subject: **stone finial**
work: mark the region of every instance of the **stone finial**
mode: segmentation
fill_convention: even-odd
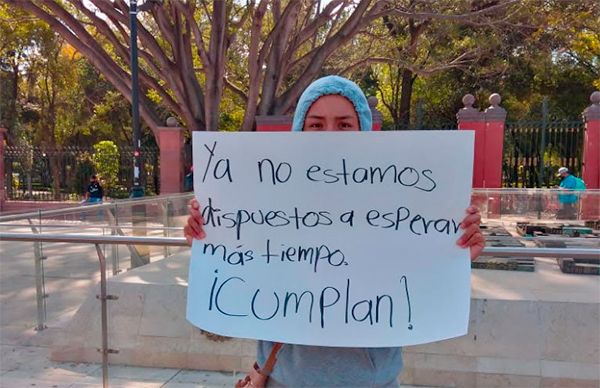
[[[501,96],[497,93],[492,93],[489,98],[490,105],[485,111],[485,117],[487,121],[494,120],[505,120],[507,113],[505,109],[499,106],[501,100]]]
[[[472,108],[475,101],[475,97],[471,94],[466,94],[462,99],[463,104],[465,108]]]
[[[173,118],[172,116],[167,118],[166,123],[167,127],[178,127],[179,125],[178,121],[174,116]]]
[[[584,119],[586,121],[596,120],[600,120],[600,91],[594,91],[590,96],[591,105],[586,108],[583,113]]]
[[[463,122],[482,121],[483,117],[482,113],[476,108],[472,107],[475,101],[475,97],[471,94],[466,94],[462,99],[464,107],[460,109],[456,115],[458,122]]]
[[[494,93],[490,95],[489,99],[490,105],[496,108],[500,106],[499,105],[501,101],[501,97],[498,93]]]

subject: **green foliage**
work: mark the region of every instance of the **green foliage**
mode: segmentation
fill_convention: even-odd
[[[78,156],[76,160],[75,171],[75,178],[72,183],[72,186],[69,188],[71,192],[78,193],[83,193],[91,175],[93,175],[95,170],[93,158],[89,153],[85,152]]]
[[[484,110],[488,105],[488,98],[491,93],[500,93],[510,120],[541,119],[541,102],[548,97],[551,119],[577,119],[588,104],[591,92],[600,86],[600,3],[586,0],[566,1],[527,0],[513,6],[507,12],[505,22],[495,24],[492,17],[488,23],[467,24],[431,19],[414,46],[409,45],[406,19],[397,20],[399,34],[392,39],[386,39],[382,45],[397,57],[397,64],[373,66],[379,85],[380,102],[385,102],[382,107],[384,115],[393,119],[393,108],[398,109],[399,95],[402,89],[397,87],[396,69],[409,68],[414,70],[415,80],[411,101],[411,123],[415,121],[415,104],[420,100],[425,102],[425,111],[428,116],[437,117],[436,121],[453,120],[457,110],[462,107],[461,99],[467,92],[476,95],[476,106]],[[440,4],[440,10],[460,2],[448,1]],[[465,54],[459,62],[451,59],[459,58],[461,54]]]
[[[12,174],[12,188],[17,191],[19,191],[21,187],[20,186],[20,182],[19,175],[17,174]]]
[[[30,64],[41,46],[53,39],[54,34],[50,28],[44,23],[19,10],[2,3],[0,7],[0,126],[4,126],[9,129],[9,142],[15,143],[23,134],[19,127],[21,110],[19,87],[23,77],[24,70],[32,68]]]
[[[120,152],[114,142],[110,141],[101,141],[93,146],[94,150],[93,163],[97,173],[101,178],[107,190],[117,182],[117,176],[119,169]]]
[[[540,118],[543,97],[549,97],[550,111],[555,118],[576,118],[588,104],[589,93],[600,86],[600,23],[598,2],[587,0],[568,1],[524,0],[476,19],[462,20],[440,17],[410,19],[406,16],[377,17],[357,35],[337,48],[320,69],[321,75],[342,72],[359,83],[367,95],[377,95],[386,123],[398,121],[401,89],[398,76],[405,68],[413,71],[414,89],[410,98],[410,122],[417,123],[417,102],[422,100],[425,122],[453,122],[463,94],[476,94],[478,108],[485,109],[490,92],[499,92],[511,120]],[[0,57],[18,61],[20,77],[18,95],[19,115],[10,112],[10,73],[0,72],[0,103],[4,116],[24,123],[21,134],[27,143],[37,145],[51,140],[60,145],[88,145],[109,137],[119,145],[131,143],[130,104],[75,50],[59,38],[49,26],[14,6],[0,4]],[[189,63],[176,58],[172,44],[161,31],[153,13],[140,13],[139,20],[174,66],[177,82],[198,81],[187,85],[184,93],[175,93],[168,78],[160,75],[160,62],[150,55],[140,55],[140,69],[157,81],[152,87],[142,81],[143,93],[162,123],[175,109],[166,103],[170,95],[179,105],[186,104],[193,93],[202,93],[207,81],[206,70],[192,39]],[[248,92],[249,72],[250,28],[255,21],[251,14],[236,32],[233,24],[227,24],[227,33],[235,34],[227,51],[226,78],[239,89],[237,94],[226,88],[219,106],[219,130],[239,130],[247,103],[238,94]],[[288,51],[298,38],[283,43],[282,52],[292,56],[293,67],[282,69],[283,79],[278,96],[297,81],[308,61],[303,56],[332,37],[352,12],[354,6],[347,6],[338,19],[327,22],[311,36],[303,36],[297,51]],[[396,5],[416,12],[461,15],[498,2],[450,0],[438,2],[397,0]],[[94,21],[83,14],[79,2],[51,0],[64,6],[94,36],[107,55],[124,71],[128,71],[127,59]],[[210,39],[212,3],[194,7],[195,18],[206,42]],[[228,14],[232,20],[241,20],[248,3],[228,0]],[[261,42],[272,38],[270,30],[275,26],[272,2],[263,23]],[[316,11],[314,2],[305,2],[298,16],[299,23]],[[149,54],[146,40],[140,38],[140,49]],[[116,33],[117,39],[127,48],[126,36]],[[179,115],[180,122],[185,123],[190,119]],[[25,54],[10,57],[9,52]],[[291,2],[282,2],[282,10]],[[329,2],[321,2],[322,9]]]
[[[107,90],[95,105],[93,104],[92,113],[85,125],[86,129],[86,135],[95,138],[108,138],[115,139],[118,144],[131,144],[131,138],[130,134],[131,128],[131,124],[130,105],[121,94],[113,90]]]
[[[116,185],[108,189],[108,196],[115,199],[124,199],[129,198],[131,193],[130,192],[128,188],[122,185]],[[147,195],[147,193],[144,194]]]
[[[243,121],[243,117],[244,111],[234,111],[230,113],[224,112],[220,115],[219,124],[219,131],[239,131],[241,127]]]

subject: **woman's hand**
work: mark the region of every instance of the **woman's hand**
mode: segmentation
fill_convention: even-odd
[[[187,223],[184,228],[184,236],[191,247],[193,239],[198,239],[200,240],[205,238],[206,234],[203,228],[204,221],[201,214],[200,205],[195,198],[190,201],[190,214],[187,220]]]
[[[478,208],[471,206],[466,211],[467,214],[461,223],[461,228],[463,232],[462,236],[457,240],[457,244],[462,248],[469,248],[471,261],[473,261],[478,258],[485,246],[485,239],[482,234],[480,228],[481,220],[481,216]]]

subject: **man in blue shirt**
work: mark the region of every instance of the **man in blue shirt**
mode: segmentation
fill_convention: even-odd
[[[579,189],[579,179],[570,173],[567,167],[561,167],[558,171],[558,175],[561,180],[559,187],[562,190],[573,192],[569,194],[559,194],[558,198],[561,205],[561,208],[557,214],[557,219],[576,219],[578,195],[573,191]]]
[[[88,185],[86,189],[86,203],[101,203],[103,198],[103,189],[96,175],[92,175],[90,179],[90,183]]]

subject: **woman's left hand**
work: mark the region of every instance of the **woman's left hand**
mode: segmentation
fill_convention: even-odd
[[[469,248],[471,261],[473,261],[478,258],[485,246],[485,239],[482,234],[480,229],[481,217],[478,207],[471,206],[466,211],[467,214],[461,223],[461,228],[463,232],[462,236],[457,240],[457,244],[462,248]]]

